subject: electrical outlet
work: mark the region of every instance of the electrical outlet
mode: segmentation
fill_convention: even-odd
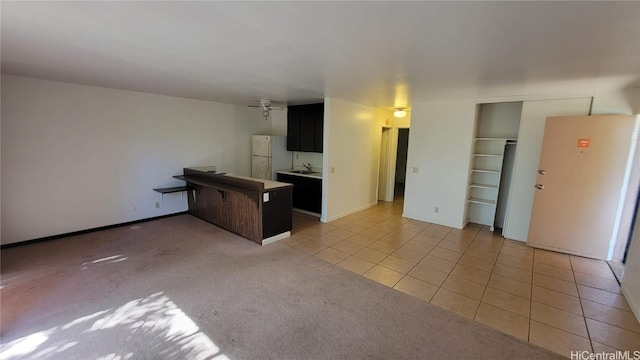
[[[419,173],[419,167],[413,167],[412,170],[413,173]]]
[[[160,202],[155,202],[155,208],[160,208]]]
[[[335,167],[331,167],[330,169],[332,174],[333,173],[335,172]]]
[[[439,208],[437,205],[434,209],[435,214],[436,213],[439,213]]]
[[[136,210],[137,212],[137,206],[134,205],[130,207],[131,211],[135,212]]]

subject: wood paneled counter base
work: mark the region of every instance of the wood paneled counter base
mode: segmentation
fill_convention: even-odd
[[[182,176],[174,177],[186,181],[188,198],[188,211],[192,215],[263,245],[288,237],[292,228],[292,189],[293,185],[285,183],[227,174],[220,174],[199,170],[195,168],[184,168]]]

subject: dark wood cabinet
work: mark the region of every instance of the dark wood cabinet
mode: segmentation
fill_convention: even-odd
[[[314,152],[323,153],[323,141],[324,127],[323,108],[318,115],[314,116],[314,125],[315,129],[314,136]]]
[[[213,205],[216,201],[213,189],[198,185],[192,185],[188,191],[188,205],[192,214],[207,221],[212,222],[216,221],[216,215],[213,209]]]
[[[323,152],[323,136],[324,126],[323,122],[324,110],[324,103],[293,106],[288,106],[287,127],[287,150],[292,151],[315,152]]]
[[[225,192],[227,217],[228,225],[229,230],[247,238],[254,239],[259,239],[263,238],[262,229],[262,219],[256,205],[247,195],[236,192]]]
[[[287,116],[287,151],[300,151],[300,118],[302,110],[299,106],[289,106]]]
[[[292,206],[292,188],[288,188],[272,190],[269,194],[270,198],[268,202],[263,202],[263,217],[262,221],[263,227],[263,237],[266,238],[276,235],[282,232],[282,229],[292,229],[292,214],[291,210]]]
[[[292,187],[287,184],[276,184],[271,181],[231,175],[214,175],[191,168],[184,168],[184,175],[175,177],[187,182],[188,202],[189,213],[204,220],[264,245],[263,240],[275,241],[272,237],[281,236],[290,231],[292,227],[291,200]]]
[[[210,210],[213,214],[213,218],[210,222],[217,224],[222,227],[227,228],[229,227],[228,204],[226,195],[224,191],[212,188],[203,187],[210,192],[211,203]]]
[[[321,213],[322,193],[322,180],[308,177],[283,174],[278,174],[278,181],[283,182],[290,183],[294,185],[292,193],[292,204],[293,208],[299,209],[315,213]]]

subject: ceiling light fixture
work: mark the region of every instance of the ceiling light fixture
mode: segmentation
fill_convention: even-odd
[[[394,117],[398,118],[402,118],[406,116],[407,115],[407,111],[403,108],[396,108],[396,109],[394,112]]]

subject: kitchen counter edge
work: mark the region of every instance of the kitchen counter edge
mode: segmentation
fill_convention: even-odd
[[[299,173],[291,172],[291,170],[278,170],[280,171],[276,171],[276,173],[286,175],[290,175],[318,179],[322,180],[323,178],[321,174],[320,175],[308,174],[303,174]]]

